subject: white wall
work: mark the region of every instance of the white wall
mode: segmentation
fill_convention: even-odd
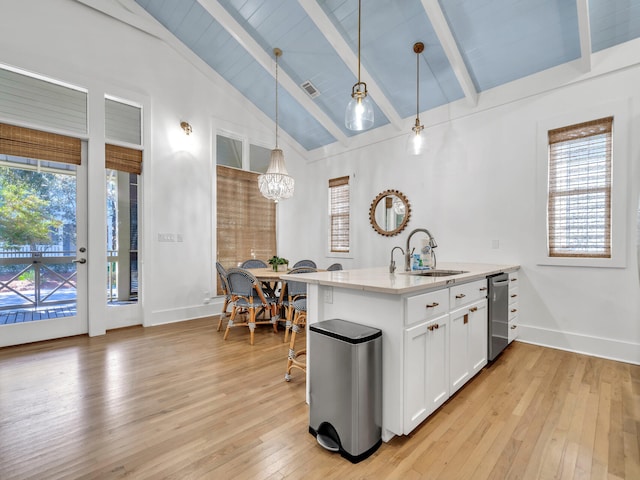
[[[423,158],[404,155],[404,133],[384,128],[353,143],[373,143],[357,147],[335,146],[305,155],[315,161],[304,163],[298,147],[285,136],[281,140],[289,170],[296,181],[296,195],[278,206],[278,252],[291,260],[314,257],[322,267],[339,260],[347,268],[388,265],[391,247],[405,244],[406,234],[415,227],[428,227],[438,240],[438,260],[521,264],[521,307],[522,340],[640,363],[640,288],[638,280],[635,221],[640,187],[640,143],[631,135],[628,179],[616,179],[616,185],[627,181],[627,268],[618,269],[537,266],[535,251],[541,237],[534,227],[536,204],[536,126],[539,121],[598,102],[630,99],[631,133],[640,130],[638,115],[640,69],[636,63],[608,75],[574,73],[571,66],[537,80],[540,93],[515,102],[532,84],[516,83],[480,96],[480,105],[467,107],[463,102],[420,115],[428,128],[429,150]],[[89,89],[90,104],[97,105],[105,92],[142,103],[146,110],[143,237],[144,241],[143,304],[146,325],[182,320],[218,311],[218,302],[204,303],[205,292],[214,290],[215,215],[214,142],[216,128],[254,136],[262,144],[272,136],[273,123],[214,74],[206,72],[194,58],[187,59],[163,41],[71,0],[50,0],[43,2],[0,0],[0,62],[66,81]],[[335,259],[326,257],[327,179],[351,174],[352,196],[353,251],[350,258]],[[408,195],[413,211],[408,229],[396,238],[378,236],[368,223],[369,202],[379,193],[391,187]],[[90,304],[94,335],[110,327],[96,286],[92,291],[98,301]],[[192,124],[194,132],[187,147],[174,147],[173,138],[181,138],[178,124],[182,119]],[[104,248],[101,211],[91,225],[94,251]],[[92,129],[88,141],[102,142],[101,120],[90,111]],[[103,204],[100,177],[96,173],[91,193],[93,205]],[[610,53],[593,59],[595,71],[620,60]],[[157,233],[183,234],[182,243],[158,243]],[[106,0],[98,3],[121,11],[118,2]],[[568,83],[556,91],[544,85]],[[500,249],[492,249],[492,240],[499,240]],[[572,77],[583,81],[570,87]],[[407,133],[413,119],[407,119]]]

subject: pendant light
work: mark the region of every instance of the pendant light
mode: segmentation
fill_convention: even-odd
[[[262,195],[267,198],[273,200],[277,203],[281,199],[286,199],[291,197],[294,192],[294,179],[289,176],[285,166],[285,162],[283,152],[278,146],[278,58],[282,55],[282,51],[278,47],[273,49],[276,61],[276,72],[275,76],[276,84],[275,100],[276,112],[275,120],[276,126],[275,147],[271,152],[269,165],[266,173],[258,176],[258,181],[259,189]]]
[[[361,0],[359,0],[358,11],[358,82],[352,88],[351,101],[348,103],[345,114],[345,126],[349,129],[355,131],[361,131],[366,130],[372,127],[374,122],[374,114],[373,105],[368,95],[366,83],[360,81],[360,48],[361,26]]]
[[[416,117],[415,124],[412,128],[412,130],[407,139],[407,153],[414,155],[419,155],[423,153],[425,148],[425,141],[424,126],[420,124],[419,113],[419,67],[420,55],[424,50],[424,45],[422,42],[418,42],[413,45],[413,50],[416,54],[416,76],[417,80],[416,87]]]

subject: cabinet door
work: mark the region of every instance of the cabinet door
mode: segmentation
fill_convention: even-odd
[[[450,317],[449,347],[450,355],[449,367],[450,369],[450,394],[454,393],[471,378],[469,355],[469,308],[465,307],[451,312]]]
[[[428,383],[426,367],[428,359],[427,355],[429,338],[429,321],[405,330],[405,342],[404,391],[404,403],[403,426],[404,434],[408,434],[429,415]]]
[[[427,356],[427,369],[428,399],[430,403],[429,414],[430,414],[445,402],[449,397],[449,316],[445,315],[428,324],[429,336]]]
[[[469,306],[469,354],[471,376],[475,375],[487,364],[488,352],[488,315],[487,300],[484,299]]]

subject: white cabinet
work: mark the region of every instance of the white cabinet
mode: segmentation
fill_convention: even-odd
[[[519,320],[518,316],[519,306],[519,281],[518,272],[517,271],[509,273],[509,306],[508,325],[509,323],[508,332],[508,342],[511,343],[518,336]]]
[[[487,316],[487,302],[486,298],[450,312],[450,394],[454,393],[487,364],[487,337],[488,333]]]
[[[432,320],[405,329],[405,355],[404,404],[403,433],[408,434],[449,398],[449,379],[448,372],[449,350],[449,315],[445,314]]]
[[[487,364],[487,280],[480,280],[407,298],[404,336],[403,433],[408,434],[442,404],[458,389]]]

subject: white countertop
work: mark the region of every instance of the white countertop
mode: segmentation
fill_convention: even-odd
[[[490,275],[502,272],[510,272],[520,269],[519,265],[510,265],[439,262],[436,270],[461,270],[467,273],[441,277],[432,277],[415,275],[398,269],[392,275],[387,267],[321,272],[302,274],[284,274],[280,277],[285,280],[291,280],[314,284],[382,293],[395,294],[403,294],[442,288],[483,278]]]

